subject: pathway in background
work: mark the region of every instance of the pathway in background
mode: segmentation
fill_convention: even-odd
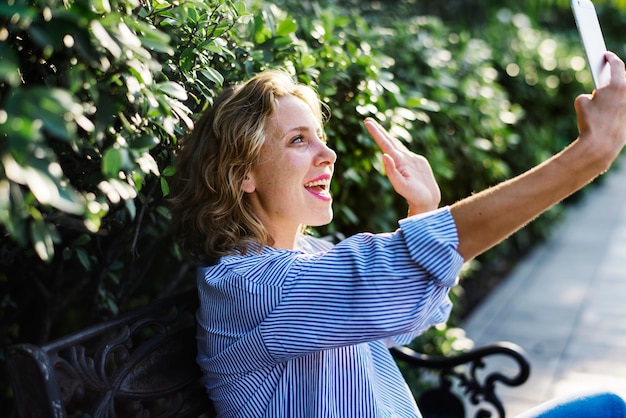
[[[496,341],[511,341],[521,346],[527,353],[531,363],[531,374],[528,382],[520,388],[499,387],[499,393],[503,394],[508,417],[513,417],[518,413],[553,397],[586,389],[610,389],[626,397],[626,167],[614,167],[606,176],[603,183],[586,195],[581,203],[568,210],[566,219],[554,232],[551,239],[523,260],[508,278],[500,284],[463,324],[468,337],[474,340],[477,346]]]

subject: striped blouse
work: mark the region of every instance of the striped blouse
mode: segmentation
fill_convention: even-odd
[[[198,311],[198,362],[204,373],[206,389],[220,417],[343,417],[421,417],[416,404],[387,347],[392,344],[405,344],[432,325],[446,321],[451,307],[447,292],[456,283],[463,261],[456,249],[458,242],[456,227],[448,209],[443,209],[401,220],[397,232],[384,234],[357,234],[334,246],[325,241],[303,235],[297,250],[264,248],[261,253],[224,257],[215,265],[199,268],[198,287],[201,305]]]

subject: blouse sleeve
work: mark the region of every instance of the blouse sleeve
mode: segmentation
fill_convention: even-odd
[[[399,342],[406,342],[407,338],[447,319],[450,309],[449,288],[455,284],[464,261],[456,250],[458,239],[454,222],[448,208],[442,209],[402,220],[398,231],[388,234],[358,234],[345,240],[326,252],[299,255],[286,271],[280,300],[261,324],[259,330],[268,353],[277,361],[283,361],[295,356],[335,347],[401,336]]]

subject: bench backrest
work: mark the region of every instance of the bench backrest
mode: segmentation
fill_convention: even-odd
[[[40,347],[28,344],[15,345],[8,348],[6,361],[13,386],[16,403],[20,417],[56,418],[77,417],[110,418],[158,418],[191,417],[213,418],[215,414],[201,383],[201,373],[196,363],[195,314],[198,304],[197,291],[193,291],[158,301],[137,310],[57,340]],[[393,349],[392,353],[397,360],[407,362],[411,368],[437,371],[439,385],[418,395],[418,403],[425,418],[443,417],[490,416],[505,417],[504,407],[496,394],[496,383],[518,387],[528,379],[530,367],[522,349],[512,343],[498,343],[482,347],[452,357],[427,357],[406,348]],[[504,374],[496,369],[488,373],[481,372],[489,358],[505,356],[517,365],[517,373]],[[465,404],[477,405],[473,412],[467,409]],[[461,392],[454,388],[456,382]]]

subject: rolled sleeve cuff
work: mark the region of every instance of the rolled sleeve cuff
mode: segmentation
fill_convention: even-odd
[[[439,282],[441,286],[451,287],[457,284],[459,275],[464,263],[462,256],[457,252],[458,242],[457,229],[448,206],[437,210],[413,216],[400,220],[399,224],[412,259],[421,266]]]

